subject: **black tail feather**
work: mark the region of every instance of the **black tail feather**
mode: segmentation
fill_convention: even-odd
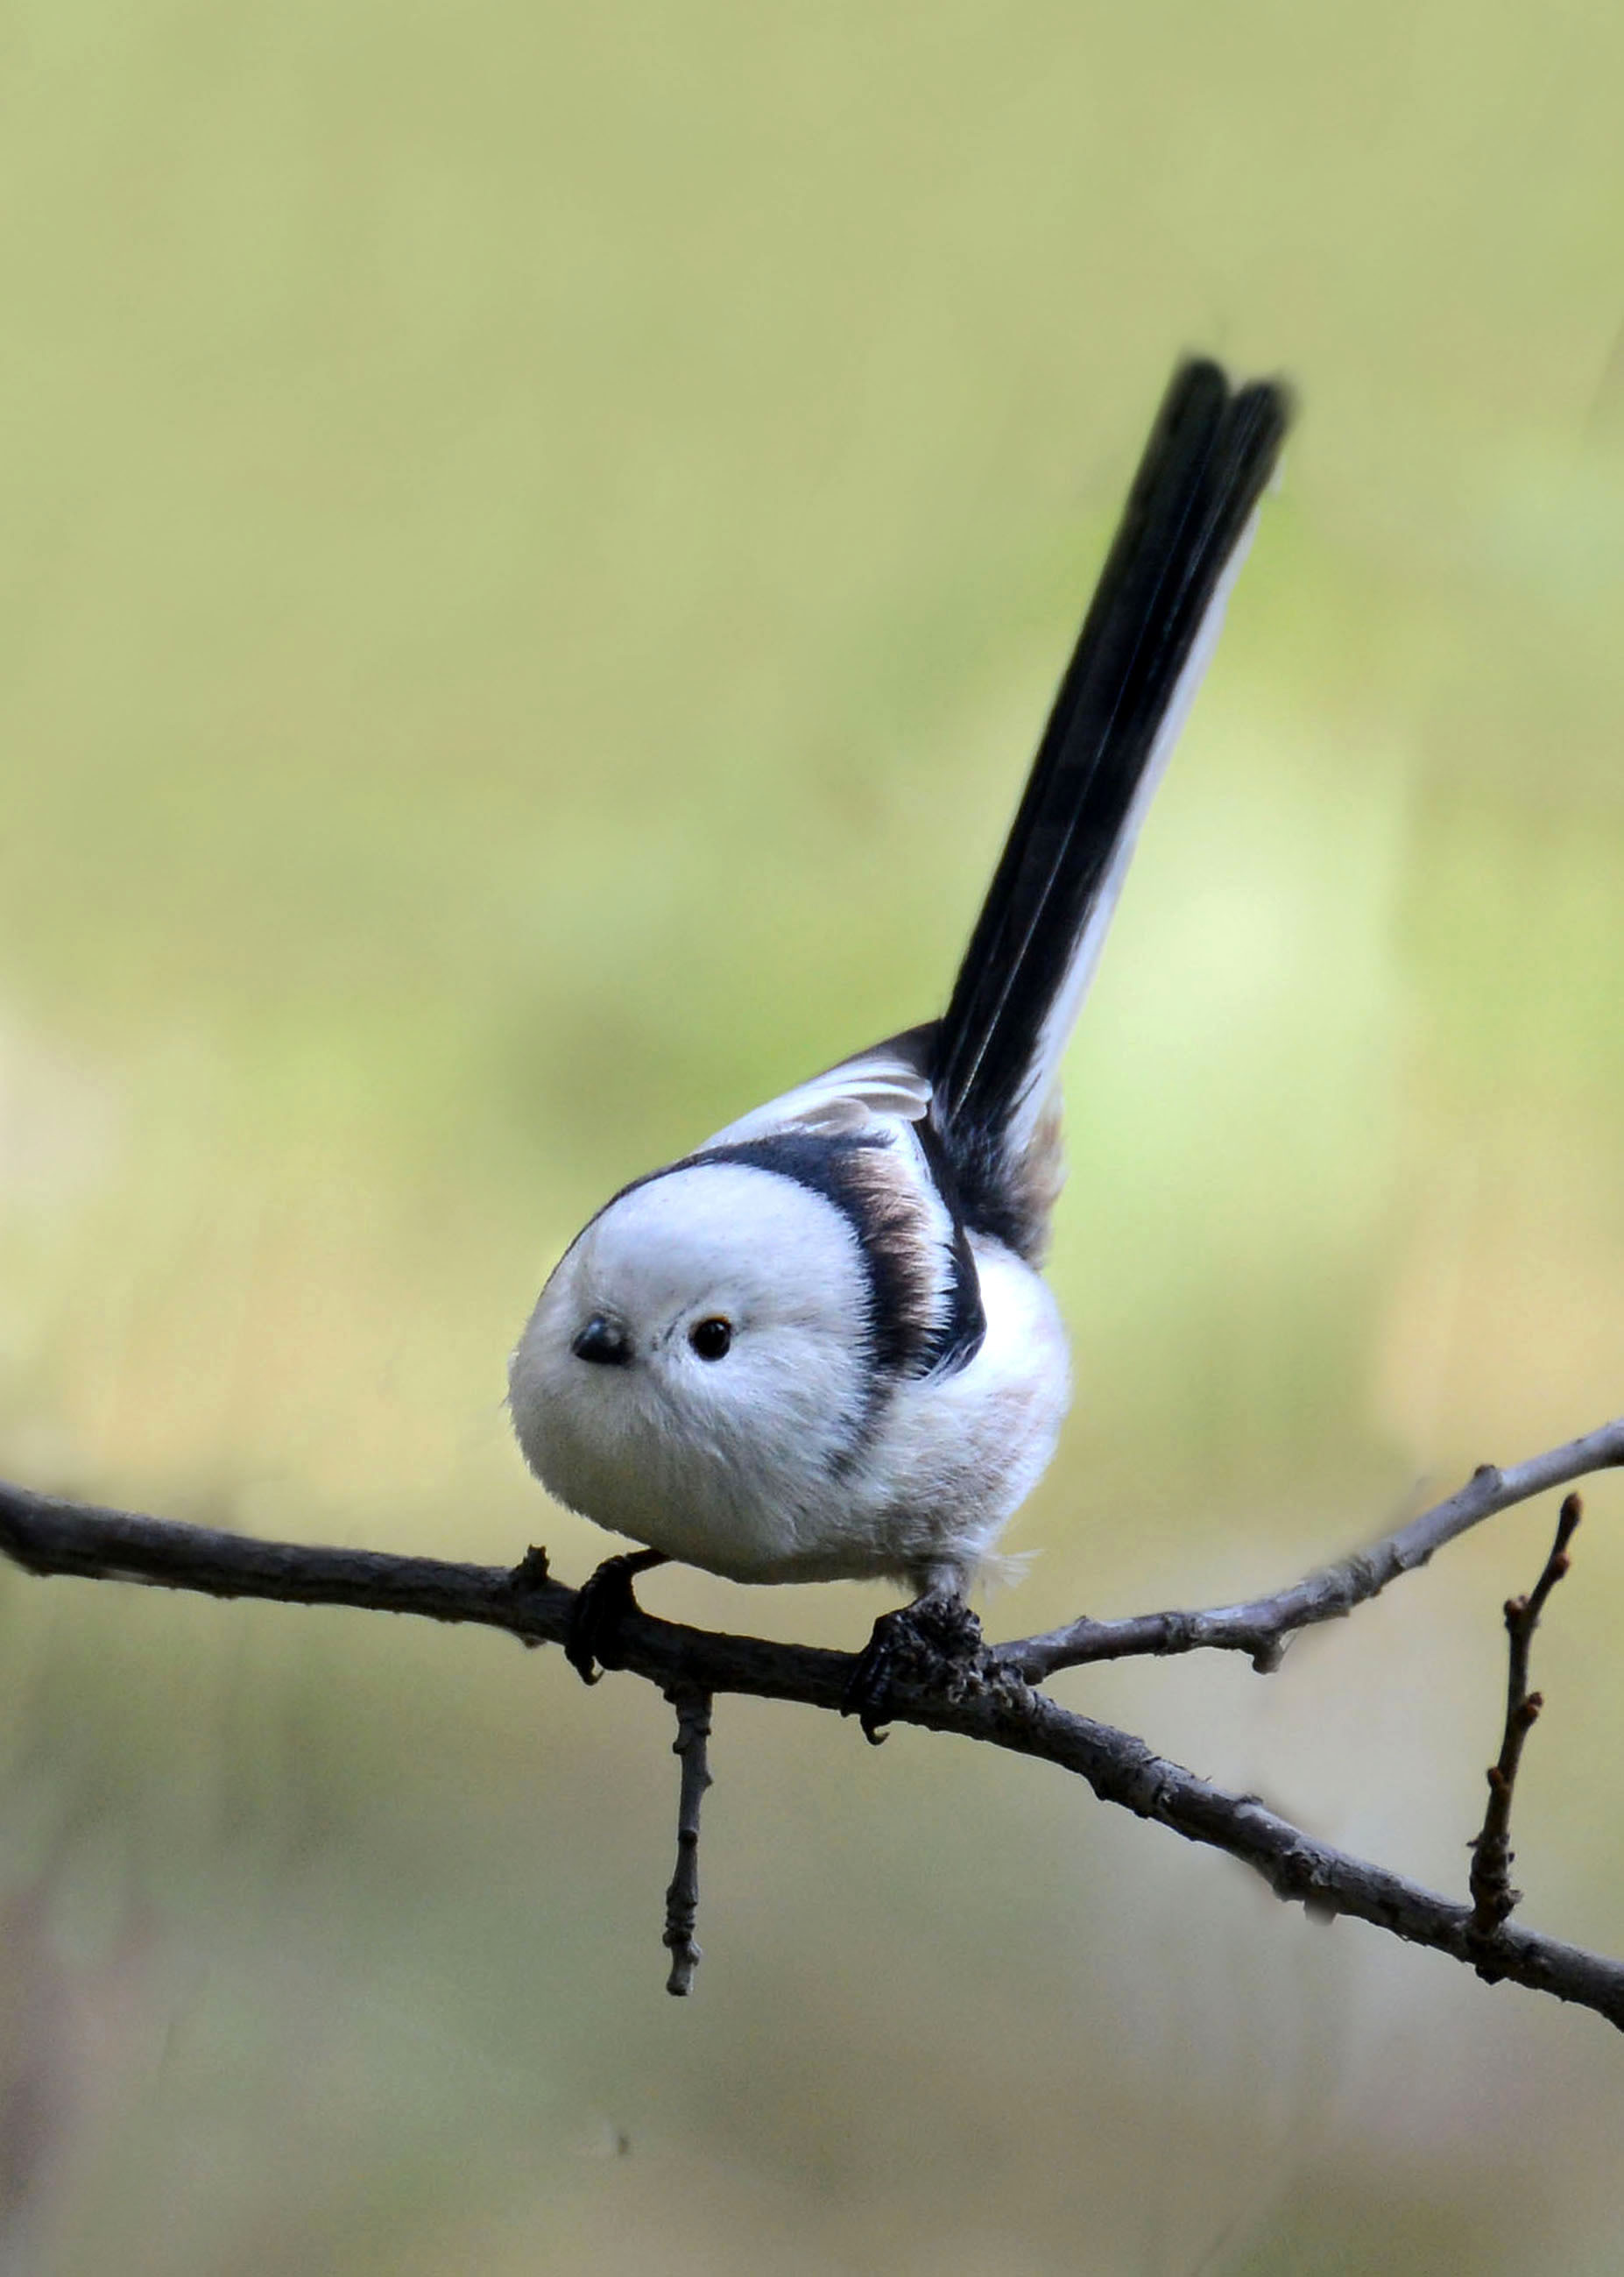
[[[1019,1160],[1063,1040],[1051,1030],[1079,956],[1093,954],[1119,877],[1124,837],[1136,823],[1135,796],[1151,765],[1199,636],[1277,460],[1291,413],[1286,389],[1269,381],[1233,391],[1216,363],[1192,360],[1178,370],[1165,398],[1073,657],[1062,681],[1013,826],[937,1033],[932,1069],[935,1119],[952,1159],[968,1215],[1009,1238],[1017,1232]]]

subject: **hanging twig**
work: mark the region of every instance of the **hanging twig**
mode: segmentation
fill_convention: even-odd
[[[677,1686],[665,1694],[677,1710],[678,1735],[672,1746],[681,1763],[676,1867],[667,1892],[664,1943],[672,1955],[666,1991],[675,1997],[688,1996],[702,1953],[694,1938],[699,1892],[698,1867],[701,1810],[703,1794],[712,1783],[708,1763],[708,1744],[711,1730],[711,1694],[694,1687]]]

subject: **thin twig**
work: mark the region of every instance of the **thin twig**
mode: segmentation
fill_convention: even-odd
[[[708,1744],[711,1730],[711,1694],[689,1685],[670,1689],[665,1695],[677,1710],[678,1735],[672,1748],[681,1761],[676,1866],[667,1893],[664,1943],[672,1955],[666,1991],[677,1998],[689,1995],[702,1953],[695,1939],[699,1886],[698,1864],[701,1809],[703,1794],[712,1783],[708,1763]]]
[[[1506,1923],[1487,1957],[1467,1938],[1472,1908],[1317,1840],[1251,1798],[1226,1793],[1154,1752],[1132,1735],[1064,1710],[1026,1679],[1014,1646],[990,1652],[949,1697],[902,1691],[891,1706],[892,1719],[976,1740],[1051,1763],[1085,1778],[1098,1796],[1245,1862],[1277,1892],[1322,1915],[1347,1915],[1501,1977],[1589,2007],[1624,2030],[1624,1964]],[[575,1593],[552,1579],[539,1551],[513,1570],[271,1542],[66,1502],[0,1485],[0,1550],[31,1573],[121,1580],[232,1596],[343,1604],[501,1628],[527,1644],[565,1641]],[[618,1627],[621,1666],[669,1693],[679,1687],[774,1698],[839,1711],[854,1663],[849,1654],[683,1627],[636,1611]],[[1624,1459],[1624,1424],[1494,1477],[1496,1498],[1482,1501],[1484,1474],[1430,1518],[1439,1528],[1424,1552],[1527,1494]],[[1311,1579],[1264,1608],[1301,1600]],[[1476,1489],[1480,1504],[1462,1517],[1459,1506]],[[1393,1565],[1395,1574],[1425,1560],[1410,1554]],[[1325,1618],[1310,1597],[1302,1619]]]
[[[1489,1799],[1482,1830],[1473,1840],[1469,1887],[1475,1906],[1467,1933],[1476,1948],[1491,1948],[1522,1896],[1510,1884],[1510,1819],[1515,1784],[1525,1740],[1544,1707],[1543,1695],[1528,1688],[1532,1636],[1552,1590],[1569,1570],[1568,1546],[1583,1514],[1581,1496],[1571,1491],[1562,1502],[1553,1545],[1532,1593],[1506,1600],[1503,1614],[1509,1641],[1506,1710],[1499,1756],[1487,1772]]]
[[[1066,1666],[1128,1656],[1175,1655],[1205,1648],[1245,1652],[1265,1674],[1277,1669],[1290,1635],[1310,1625],[1342,1618],[1403,1575],[1425,1565],[1438,1549],[1492,1515],[1583,1475],[1624,1465],[1624,1417],[1579,1438],[1506,1470],[1484,1464],[1458,1492],[1368,1548],[1317,1570],[1272,1595],[1227,1607],[1140,1615],[1116,1621],[1079,1619],[1059,1629],[994,1648],[995,1659],[1035,1683]]]

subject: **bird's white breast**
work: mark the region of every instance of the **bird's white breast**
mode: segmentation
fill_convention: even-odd
[[[557,1498],[609,1528],[685,1561],[743,1581],[952,1573],[965,1580],[1051,1457],[1068,1394],[1066,1342],[1054,1301],[1039,1276],[997,1242],[974,1244],[987,1331],[972,1359],[920,1377],[876,1371],[869,1314],[872,1292],[855,1230],[838,1206],[795,1180],[754,1166],[696,1162],[653,1179],[619,1197],[583,1233],[548,1282],[512,1360],[510,1396],[520,1443],[531,1466]],[[579,1329],[595,1315],[624,1323],[632,1353],[626,1366],[588,1366],[571,1348]],[[688,1341],[696,1321],[725,1318],[733,1336],[726,1358],[707,1364]]]

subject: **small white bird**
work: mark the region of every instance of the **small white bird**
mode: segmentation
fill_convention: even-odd
[[[1070,1393],[1066,1334],[1040,1268],[1060,1174],[1057,1077],[1063,1049],[1096,967],[1141,823],[1204,671],[1291,415],[1286,390],[1271,381],[1233,390],[1216,364],[1192,360],[1171,382],[945,1015],[863,1052],[723,1129],[692,1154],[626,1187],[588,1223],[547,1281],[510,1364],[511,1411],[526,1461],[559,1502],[647,1548],[605,1562],[581,1594],[570,1656],[589,1682],[639,1569],[674,1558],[745,1583],[892,1578],[915,1592],[915,1603],[878,1621],[847,1698],[872,1739],[899,1650],[967,1649],[979,1634],[962,1602],[980,1565],[1051,1458]]]

